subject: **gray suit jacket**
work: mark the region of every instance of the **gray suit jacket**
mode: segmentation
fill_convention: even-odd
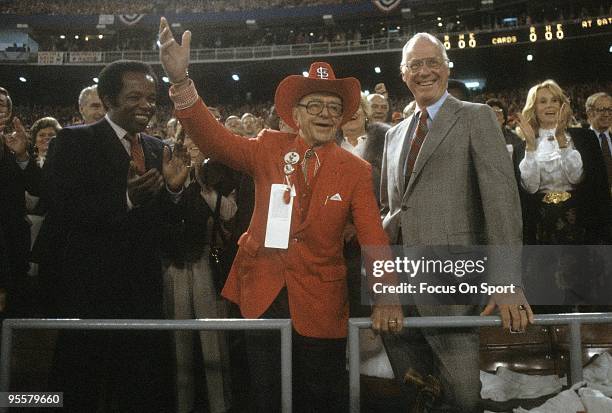
[[[488,245],[505,246],[516,246],[512,249],[517,253],[522,242],[522,226],[520,202],[512,164],[505,145],[505,140],[490,108],[485,105],[462,102],[449,95],[435,116],[407,184],[404,177],[404,165],[409,149],[406,137],[411,122],[412,116],[387,131],[382,166],[381,197],[383,224],[392,241],[397,240],[400,227],[404,246]],[[490,274],[488,282],[502,284],[513,282],[520,285],[520,257],[513,254],[496,258],[496,262],[503,271]]]

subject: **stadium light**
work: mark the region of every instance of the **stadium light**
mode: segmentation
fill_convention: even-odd
[[[240,79],[239,75],[238,74],[234,74],[233,73],[232,78],[235,81],[239,81]]]
[[[449,61],[448,65],[449,67],[450,68],[454,68],[454,63],[453,61]]]
[[[466,82],[465,85],[468,89],[476,89],[480,87],[480,82],[476,81],[471,81],[473,82]]]
[[[443,19],[441,17],[437,17],[437,20],[440,21]]]
[[[530,62],[533,61],[533,56],[532,54],[528,54],[526,57],[526,60]]]
[[[104,38],[104,35],[103,34],[99,34],[98,36],[98,40],[99,38],[100,40]]]
[[[93,80],[94,83],[98,84],[99,80],[98,77],[94,77]]]
[[[162,77],[162,81],[165,83],[169,83],[169,78],[167,76],[163,76],[165,77]]]
[[[442,27],[443,25],[442,21],[441,23],[440,21],[438,24],[438,27]]]
[[[21,76],[20,75],[19,80],[20,82],[25,83],[27,82],[27,79],[25,77]]]
[[[308,71],[303,71],[302,73],[303,77],[308,77],[309,74]]]
[[[85,40],[84,38],[85,41],[89,41],[89,36],[85,36]]]
[[[74,38],[74,39],[78,40],[79,39],[79,35],[75,35]]]
[[[59,39],[63,39],[62,40],[66,38],[66,37],[67,36],[63,35],[58,36],[61,38]]]
[[[609,49],[609,52],[612,53],[612,44]]]
[[[380,74],[381,72],[381,68],[378,66],[377,65],[374,69],[375,73]]]

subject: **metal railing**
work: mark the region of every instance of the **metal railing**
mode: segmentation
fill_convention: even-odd
[[[291,356],[292,336],[292,325],[290,319],[247,319],[148,320],[94,320],[66,319],[8,319],[3,321],[0,360],[0,392],[9,392],[12,343],[13,330],[23,329],[119,330],[280,330],[281,338],[281,403],[283,412],[291,412],[292,404],[292,360]],[[582,359],[581,324],[595,324],[612,323],[612,313],[564,314],[535,315],[535,325],[569,325],[570,374],[572,382],[582,381]],[[350,412],[356,413],[360,412],[360,362],[359,329],[371,328],[371,320],[367,318],[350,318],[349,322],[348,337]],[[404,319],[404,328],[431,328],[500,327],[502,322],[499,316],[452,316],[448,317],[413,317]],[[7,411],[0,408],[0,412]]]
[[[178,320],[110,320],[52,319],[8,319],[3,321],[2,330],[2,338],[0,358],[0,392],[8,392],[10,388],[10,373],[13,331],[26,329],[89,330],[280,330],[281,342],[281,404],[283,413],[290,413],[292,408],[292,330],[291,319],[212,319]],[[8,408],[0,408],[0,412],[6,412]]]
[[[570,314],[535,315],[535,325],[569,325],[570,335],[569,343],[570,359],[570,370],[572,382],[582,381],[581,332],[580,328],[582,324],[591,324],[612,323],[612,313],[591,313],[585,314],[573,313]],[[371,320],[367,318],[351,318],[349,322],[348,340],[350,409],[351,413],[358,413],[360,409],[360,382],[359,329],[366,328],[371,328]],[[502,325],[501,318],[497,316],[452,316],[447,317],[417,317],[405,318],[403,324],[405,328],[432,328],[491,327]]]

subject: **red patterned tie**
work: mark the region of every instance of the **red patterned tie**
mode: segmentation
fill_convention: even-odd
[[[142,175],[146,172],[145,169],[145,161],[143,149],[139,139],[138,135],[132,135],[128,133],[126,137],[131,143],[130,151],[130,155],[136,167],[136,172],[138,175]]]
[[[410,150],[407,158],[406,179],[406,185],[407,185],[413,170],[421,147],[423,143],[428,132],[427,122],[428,114],[425,108],[421,113],[419,119],[415,136],[411,144]]]

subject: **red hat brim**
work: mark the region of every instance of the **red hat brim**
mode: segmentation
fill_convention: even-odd
[[[343,105],[343,114],[340,125],[342,125],[350,120],[359,107],[360,103],[361,86],[359,80],[353,77],[329,80],[307,78],[300,75],[291,75],[281,81],[276,90],[275,95],[275,105],[277,113],[285,123],[297,131],[298,128],[293,119],[293,109],[302,97],[312,93],[319,93],[326,92],[336,94],[342,99]]]

